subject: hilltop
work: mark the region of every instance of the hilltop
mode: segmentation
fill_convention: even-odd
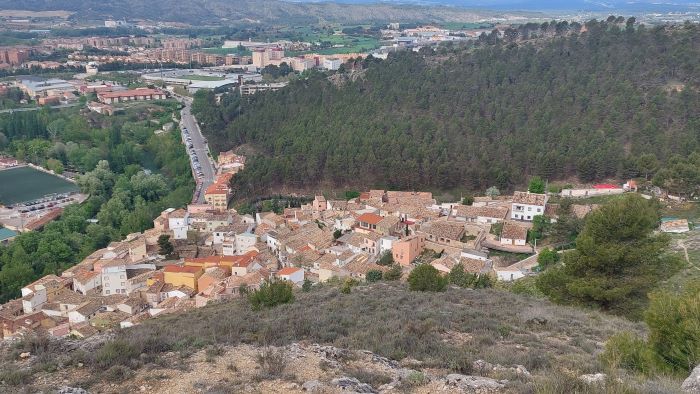
[[[225,97],[218,107],[212,97],[199,97],[207,101],[198,117],[215,149],[226,150],[243,144],[262,154],[252,159],[236,181],[244,194],[258,191],[332,190],[347,187],[372,187],[411,190],[449,190],[456,188],[481,191],[492,185],[509,191],[533,174],[552,180],[592,182],[612,178],[623,179],[651,174],[677,154],[685,156],[700,148],[693,120],[700,116],[697,71],[700,52],[695,44],[700,38],[698,25],[651,28],[591,21],[584,26],[565,22],[507,31],[505,38],[484,35],[477,42],[463,45],[446,45],[436,51],[401,51],[384,60],[364,60],[345,65],[343,70],[329,78],[327,74],[313,73],[292,82],[287,89],[242,100]],[[651,173],[642,159],[647,158],[653,162]]]
[[[73,18],[81,20],[96,20],[113,18],[130,20],[141,19],[187,23],[195,25],[201,24],[234,23],[257,23],[302,24],[326,22],[354,23],[367,22],[383,22],[389,21],[412,22],[466,22],[497,18],[503,20],[518,18],[527,14],[517,12],[470,10],[452,7],[429,7],[385,4],[341,4],[328,2],[310,3],[301,3],[273,0],[157,0],[146,2],[135,0],[116,0],[107,2],[94,0],[31,0],[19,3],[13,0],[0,0],[0,9],[12,10],[55,11],[60,10],[74,13]]]
[[[409,292],[402,283],[379,283],[354,288],[351,294],[342,294],[336,286],[324,285],[307,292],[298,292],[294,303],[256,312],[242,299],[211,305],[194,311],[160,317],[107,337],[96,337],[86,341],[63,340],[49,344],[31,338],[14,345],[14,351],[7,351],[1,370],[6,381],[12,376],[27,389],[45,391],[62,386],[78,387],[97,392],[139,391],[141,387],[152,392],[234,392],[242,389],[283,392],[300,392],[303,384],[314,380],[331,392],[338,391],[336,378],[353,377],[377,390],[381,385],[386,392],[432,392],[450,387],[450,373],[489,377],[503,386],[495,392],[561,392],[569,390],[591,391],[576,377],[604,371],[597,358],[607,338],[620,330],[643,333],[642,325],[599,313],[554,305],[548,302],[499,290],[474,290],[451,288],[445,293]],[[622,375],[623,383],[615,383],[614,388],[653,392],[672,392],[679,382],[641,382]],[[20,352],[33,352],[29,358],[20,358]]]

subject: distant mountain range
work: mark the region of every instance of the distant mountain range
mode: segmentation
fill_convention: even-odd
[[[446,3],[445,5],[433,4],[429,7],[418,4],[356,1],[352,2],[330,2],[263,0],[65,0],[0,0],[0,10],[26,10],[37,11],[60,10],[74,12],[74,18],[96,20],[111,18],[141,19],[182,22],[193,24],[251,22],[274,23],[304,23],[335,22],[346,23],[399,21],[404,22],[467,22],[488,19],[512,19],[524,15],[520,13],[512,13],[503,9],[497,11],[471,10]]]
[[[700,0],[678,0],[668,1],[646,0],[526,0],[334,0],[339,3],[350,4],[368,4],[380,2],[384,4],[408,4],[428,6],[447,6],[477,9],[506,10],[555,11],[572,10],[603,12],[607,10],[645,12],[694,11],[700,11]],[[318,0],[288,0],[303,2],[318,2]]]

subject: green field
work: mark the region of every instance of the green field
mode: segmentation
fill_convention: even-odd
[[[62,193],[78,191],[77,186],[59,177],[36,170],[30,167],[21,167],[0,171],[0,203],[9,205],[32,200],[37,199],[49,194],[56,193]]]

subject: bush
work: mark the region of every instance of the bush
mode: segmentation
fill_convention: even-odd
[[[261,369],[261,377],[265,379],[274,379],[282,376],[287,362],[287,358],[283,349],[275,349],[270,347],[266,347],[257,355],[257,362]]]
[[[386,251],[381,257],[378,261],[377,264],[383,266],[390,266],[394,264],[394,260],[391,251]]]
[[[489,288],[493,286],[493,281],[491,277],[487,275],[479,275],[466,272],[462,263],[459,263],[454,266],[447,278],[451,284],[465,288]]]
[[[383,278],[388,281],[393,281],[401,279],[402,275],[403,275],[403,271],[401,266],[397,264],[393,264],[389,270],[383,274]]]
[[[613,336],[609,339],[605,346],[605,350],[601,357],[601,361],[612,369],[623,368],[646,374],[650,372],[653,362],[653,356],[646,344],[643,340],[628,332],[624,332]]]
[[[114,366],[121,365],[129,365],[129,363],[140,355],[141,351],[137,346],[122,339],[116,339],[116,340],[109,342],[96,353],[95,357],[96,367],[102,369],[107,369]]]
[[[286,281],[275,281],[263,283],[259,289],[249,294],[248,298],[253,309],[254,310],[259,310],[263,308],[270,308],[279,305],[289,303],[294,301],[294,298],[292,284]]]
[[[116,365],[109,368],[106,372],[105,370],[104,376],[107,381],[115,382],[119,382],[128,379],[132,375],[133,371],[127,367],[122,365]]]
[[[307,292],[308,292],[312,289],[313,283],[308,279],[304,279],[304,281],[302,285],[302,291]]]
[[[442,276],[438,270],[432,266],[427,264],[423,264],[412,270],[408,278],[409,288],[414,291],[431,291],[435,292],[444,291],[446,288],[448,283],[448,279]]]
[[[462,203],[463,205],[470,206],[474,203],[474,197],[470,195],[463,197]]]
[[[341,288],[341,293],[346,294],[350,294],[351,292],[352,287],[353,287],[359,284],[360,283],[356,280],[351,278],[347,278],[344,282]]]
[[[541,250],[537,258],[538,266],[538,271],[543,271],[547,268],[554,265],[559,261],[560,257],[558,253],[552,249],[546,248]]]
[[[25,369],[14,369],[10,370],[0,371],[0,381],[4,381],[6,385],[14,386],[26,385],[32,380],[32,375],[30,371]]]
[[[378,270],[371,270],[367,272],[366,276],[366,280],[369,282],[376,282],[381,280],[383,275],[382,271]]]

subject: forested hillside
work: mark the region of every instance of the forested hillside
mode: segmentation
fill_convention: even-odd
[[[694,188],[698,169],[684,174],[685,157],[700,148],[700,96],[698,92],[700,69],[700,27],[692,25],[675,27],[645,28],[589,21],[584,28],[547,41],[517,40],[513,34],[512,42],[486,37],[464,48],[442,48],[436,53],[399,53],[384,61],[363,61],[340,72],[361,74],[357,81],[334,85],[325,74],[313,73],[296,80],[287,89],[240,100],[235,93],[224,97],[220,106],[214,104],[213,95],[199,95],[195,107],[215,148],[226,150],[246,143],[260,153],[236,179],[240,188],[261,190],[288,187],[299,189],[356,186],[381,186],[402,189],[462,187],[475,190],[494,185],[506,189],[523,184],[528,175],[538,174],[552,181],[575,176],[586,182],[612,177],[651,176],[670,161],[677,169],[661,171],[668,177],[687,177],[680,181],[664,179],[671,184]]]

